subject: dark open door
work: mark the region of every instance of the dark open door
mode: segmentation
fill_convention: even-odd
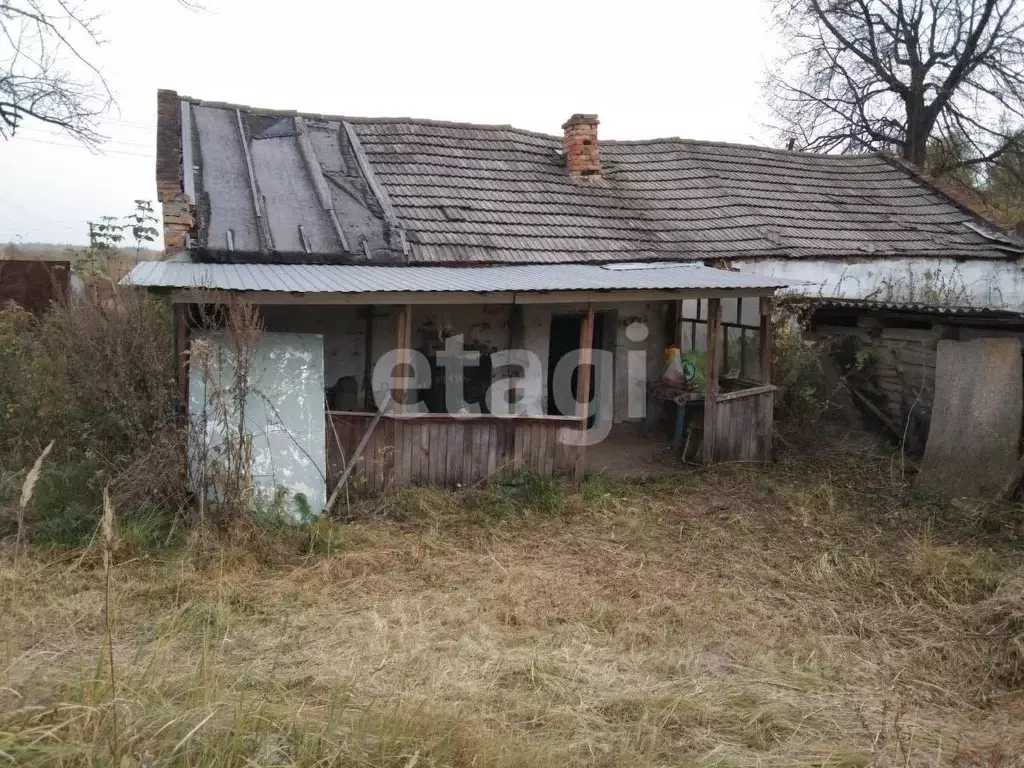
[[[559,409],[554,396],[553,378],[556,364],[564,355],[572,355],[574,360],[578,354],[580,339],[580,333],[584,318],[582,313],[552,315],[551,323],[547,375],[548,396],[547,411],[549,415],[573,416],[574,412],[564,413]],[[595,317],[592,349],[603,349],[603,333],[604,325],[602,313],[597,313]],[[590,365],[591,391],[591,401],[596,397],[595,375],[595,367]],[[572,384],[572,393],[574,400],[577,396],[578,369],[573,371]],[[590,422],[595,418],[592,414]]]

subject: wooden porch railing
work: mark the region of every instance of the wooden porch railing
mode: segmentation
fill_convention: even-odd
[[[710,441],[708,459],[712,462],[771,462],[774,397],[777,388],[770,384],[716,395],[714,409],[710,409],[711,429],[704,439]]]
[[[705,402],[703,459],[705,463],[726,462],[771,462],[775,388],[771,383],[771,297],[762,297],[760,303],[760,372],[762,385],[721,393],[719,380],[724,346],[722,336],[722,310],[720,298],[713,298],[708,300],[707,340],[707,386]]]
[[[503,472],[525,470],[543,476],[574,473],[580,458],[580,448],[560,440],[563,431],[580,432],[583,422],[575,417],[386,413],[381,419],[366,445],[349,481],[353,488],[373,493],[413,484],[447,486],[476,484]],[[373,418],[373,413],[328,411],[327,416],[327,448],[328,486],[333,488]]]

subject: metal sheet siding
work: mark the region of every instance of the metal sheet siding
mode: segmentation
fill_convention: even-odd
[[[204,264],[181,262],[145,262],[136,266],[123,282],[140,287],[186,288],[222,290],[319,293],[430,292],[539,292],[573,290],[648,290],[735,289],[764,290],[786,287],[789,283],[783,280],[696,265],[678,265],[622,270],[582,264],[473,267],[412,266],[400,267],[351,265]]]
[[[928,314],[978,318],[1007,318],[1024,319],[1024,313],[1007,309],[1002,307],[987,306],[941,305],[919,302],[907,302],[829,297],[813,299],[813,305],[818,307],[860,309],[872,311],[885,311],[912,314]],[[807,299],[801,299],[806,303]]]

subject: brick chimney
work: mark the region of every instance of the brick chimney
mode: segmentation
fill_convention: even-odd
[[[160,89],[158,93],[156,177],[158,199],[162,206],[164,229],[164,249],[169,254],[182,251],[186,246],[186,238],[195,225],[193,203],[184,192],[182,160],[182,109],[180,96],[174,91]]]
[[[575,114],[563,124],[563,150],[567,168],[572,176],[592,176],[601,174],[597,129],[599,122],[596,114]]]

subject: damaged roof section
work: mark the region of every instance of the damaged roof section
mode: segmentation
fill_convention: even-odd
[[[241,108],[183,100],[182,105],[183,189],[193,191],[198,242],[192,252],[206,261],[248,261],[257,253],[272,261],[372,261],[378,263],[399,263],[405,260],[404,236],[351,128],[339,119],[331,120],[294,115],[264,114]]]
[[[791,258],[864,258],[886,256],[976,258],[1004,258],[1022,252],[1022,245],[965,210],[881,155],[835,156],[670,138],[648,141],[600,141],[602,176],[578,180],[565,171],[560,139],[502,126],[474,126],[402,119],[374,120],[350,119],[409,236],[415,261],[537,262]]]
[[[203,261],[254,262],[485,264],[829,258],[942,257],[961,259],[1014,258],[1024,252],[1024,243],[990,225],[890,158],[879,155],[823,155],[674,138],[643,141],[600,141],[601,173],[580,178],[567,170],[562,138],[503,126],[470,125],[404,118],[376,119],[278,112],[188,99],[164,90],[160,94],[180,112],[181,152],[161,141],[168,111],[161,105],[158,133],[158,190],[163,168],[181,167],[183,195],[193,203],[192,258]],[[165,225],[177,212],[165,206]]]

